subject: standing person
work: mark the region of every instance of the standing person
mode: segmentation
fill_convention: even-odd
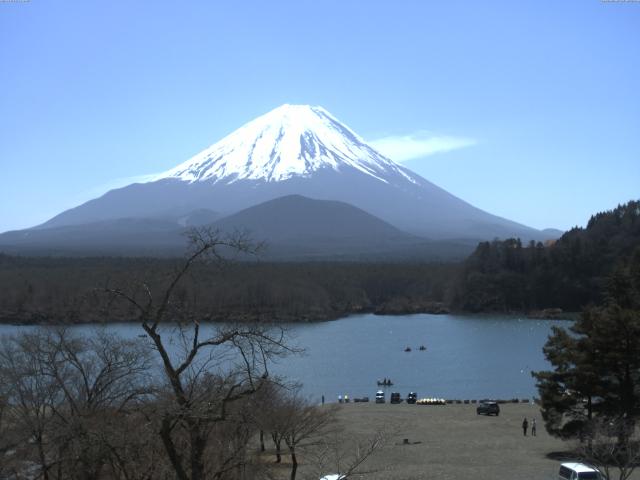
[[[525,437],[527,434],[528,422],[526,418],[526,416],[523,420],[522,424],[523,434]]]
[[[338,395],[338,401],[339,403],[343,403],[342,396],[343,395]]]
[[[326,404],[325,403],[325,397],[323,394],[321,398],[322,405]]]
[[[536,436],[536,422],[535,418],[532,418],[531,425],[531,434],[532,436]]]

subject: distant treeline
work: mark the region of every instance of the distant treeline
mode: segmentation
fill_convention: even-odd
[[[367,312],[390,313],[437,311],[450,302],[448,286],[452,284],[460,265],[451,264],[305,263],[250,263],[240,262],[221,265],[198,264],[179,288],[177,299],[209,320],[260,321],[311,321],[332,319],[352,313]],[[116,288],[136,292],[137,299],[144,303],[147,293],[142,286],[145,282],[152,293],[161,291],[183,260],[99,258],[45,258],[0,256],[0,321],[26,323],[120,321],[129,321],[135,312],[105,303],[105,290]]]
[[[516,239],[480,243],[474,253],[463,263],[360,263],[338,262],[286,263],[236,262],[221,265],[201,264],[191,270],[188,279],[180,286],[178,298],[191,310],[207,320],[286,321],[311,321],[333,319],[347,314],[366,312],[397,314],[426,312],[459,311],[481,312],[485,311],[526,312],[548,308],[561,308],[566,311],[577,311],[591,303],[599,303],[608,278],[615,269],[629,260],[635,251],[640,255],[640,202],[632,201],[613,210],[592,216],[586,228],[574,228],[552,245],[531,242],[524,246]],[[0,255],[0,321],[35,323],[66,322],[129,321],[136,312],[105,303],[105,289],[133,289],[141,302],[147,297],[146,284],[151,294],[161,291],[184,259],[123,258],[43,258]]]

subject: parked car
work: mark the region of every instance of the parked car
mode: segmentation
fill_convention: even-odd
[[[385,403],[385,396],[383,391],[382,390],[378,390],[376,393],[375,399],[375,403]]]
[[[415,392],[409,392],[406,401],[407,404],[415,404],[417,400],[417,393]]]
[[[594,468],[581,463],[563,463],[560,467],[558,475],[558,480],[602,480],[603,477],[598,470]]]
[[[491,401],[484,401],[479,404],[477,408],[477,414],[494,415],[498,416],[500,412],[500,408],[497,402]]]
[[[392,392],[390,396],[390,403],[395,404],[400,403],[403,401],[401,397],[399,392]]]

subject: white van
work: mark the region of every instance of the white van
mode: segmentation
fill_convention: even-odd
[[[603,478],[598,470],[594,468],[581,463],[562,463],[559,470],[558,476],[558,480],[601,480]]]

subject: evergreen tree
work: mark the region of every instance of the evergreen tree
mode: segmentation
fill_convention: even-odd
[[[605,420],[620,426],[615,434],[620,444],[625,444],[640,414],[640,274],[640,248],[634,254],[630,263],[618,270],[611,276],[604,306],[586,309],[579,320],[569,329],[555,328],[544,348],[545,355],[554,369],[550,371],[533,372],[540,393],[543,417],[547,429],[551,434],[564,438],[588,438],[594,419]]]

